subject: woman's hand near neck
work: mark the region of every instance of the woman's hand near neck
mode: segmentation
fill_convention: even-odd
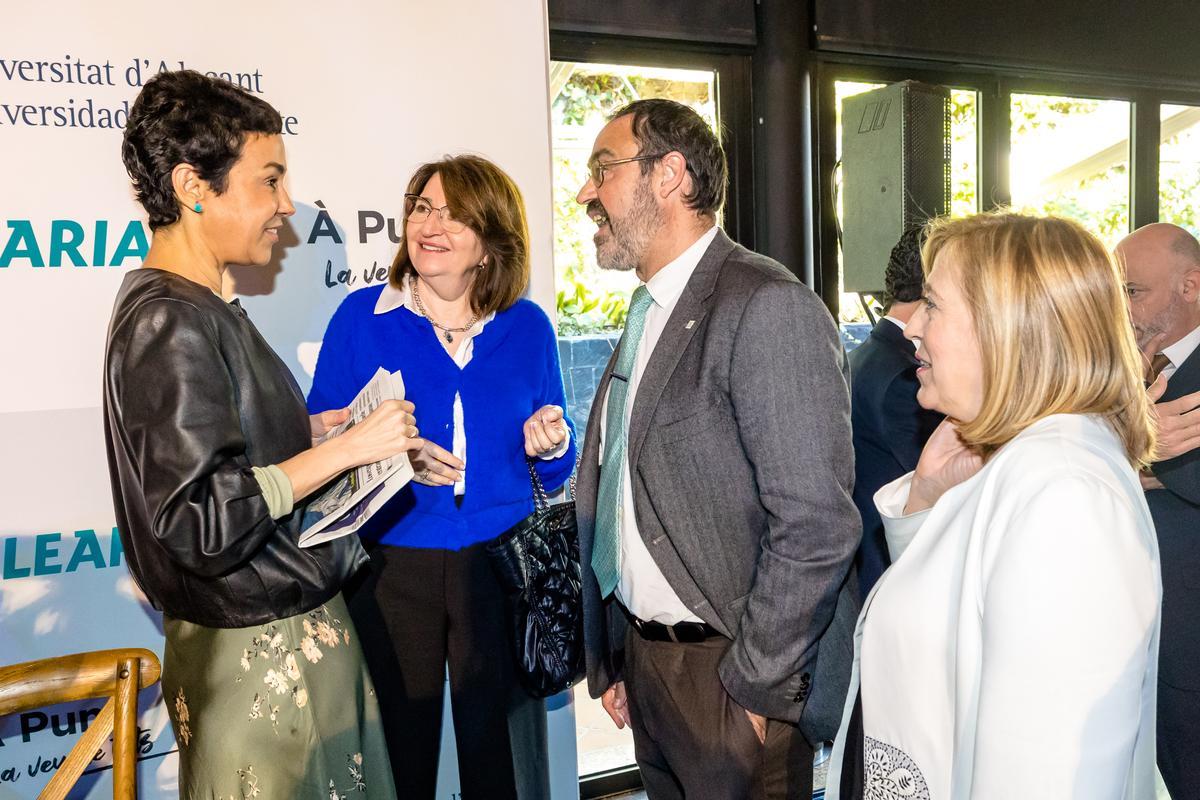
[[[467,325],[474,315],[471,305],[471,291],[474,280],[474,271],[460,278],[449,276],[438,276],[427,279],[414,272],[413,281],[424,308],[432,319],[445,327],[461,327]]]
[[[222,283],[226,265],[210,250],[196,231],[189,231],[182,221],[155,232],[143,266],[171,272],[209,289],[223,297]]]

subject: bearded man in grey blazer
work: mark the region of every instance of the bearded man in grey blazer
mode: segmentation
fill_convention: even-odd
[[[589,179],[576,197],[599,227],[594,239],[601,268],[635,271],[644,284],[633,293],[625,331],[604,374],[591,413],[577,484],[589,688],[620,727],[632,726],[638,764],[651,800],[811,797],[813,744],[834,735],[846,697],[858,596],[848,576],[862,527],[850,494],[854,475],[845,359],[835,325],[819,299],[782,265],[733,243],[716,225],[727,182],[726,155],[700,115],[678,103],[655,99],[638,101],[617,112],[594,142]]]

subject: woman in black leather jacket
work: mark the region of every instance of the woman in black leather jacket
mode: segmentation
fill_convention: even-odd
[[[375,696],[340,589],[345,579],[366,560],[357,537],[351,535],[302,550],[298,545],[303,498],[344,470],[420,446],[410,404],[391,401],[341,436],[314,447],[315,438],[346,418],[345,409],[309,418],[297,383],[236,302],[228,303],[220,295],[223,273],[228,263],[266,265],[285,219],[295,212],[283,182],[286,165],[279,114],[265,102],[224,81],[185,71],[158,75],[145,85],[131,111],[123,142],[123,159],[148,216],[154,239],[142,268],[127,274],[115,303],[107,343],[104,402],[108,457],[118,525],[130,570],[147,597],[164,615],[165,644],[162,683],[180,751],[180,797],[329,797],[359,790],[371,797],[395,797]]]

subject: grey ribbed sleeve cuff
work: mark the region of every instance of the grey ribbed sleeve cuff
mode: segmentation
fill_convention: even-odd
[[[276,464],[265,467],[252,466],[252,470],[267,504],[270,516],[274,519],[278,519],[292,512],[294,504],[293,488],[289,478]]]

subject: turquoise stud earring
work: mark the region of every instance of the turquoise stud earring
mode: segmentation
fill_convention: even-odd
[[[203,209],[201,203],[198,202],[194,204],[193,209],[195,213],[202,213]]]

